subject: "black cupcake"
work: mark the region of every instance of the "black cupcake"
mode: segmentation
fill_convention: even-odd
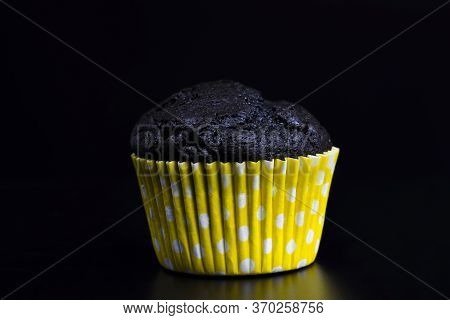
[[[332,143],[327,132],[314,117],[303,107],[284,101],[273,102],[264,99],[259,91],[231,81],[217,81],[197,85],[177,92],[161,103],[161,108],[152,109],[143,115],[134,128],[131,138],[131,148],[139,157],[147,157],[155,160],[207,162],[220,161],[253,161],[302,156],[324,152],[331,149]]]
[[[271,273],[304,267],[314,261],[319,247],[329,189],[339,150],[333,147],[328,133],[312,115],[302,107],[285,101],[275,102],[265,100],[259,91],[231,81],[218,81],[198,85],[178,92],[161,103],[161,108],[154,108],[143,115],[134,128],[131,136],[132,158],[135,166],[151,232],[153,245],[160,264],[169,269],[187,273],[233,275]]]

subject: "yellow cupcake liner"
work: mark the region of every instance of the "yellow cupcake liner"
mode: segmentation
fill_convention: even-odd
[[[216,275],[238,275],[271,273],[296,269],[309,265],[315,260],[320,244],[328,196],[339,149],[334,146],[330,151],[305,157],[243,162],[223,162],[199,163],[146,160],[132,155],[150,230],[154,250],[161,265],[170,270],[189,273]]]

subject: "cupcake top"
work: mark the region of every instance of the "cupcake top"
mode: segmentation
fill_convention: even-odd
[[[330,150],[332,146],[330,136],[313,115],[301,106],[285,101],[269,101],[264,99],[260,92],[237,82],[229,81],[216,81],[196,85],[182,90],[172,95],[160,104],[161,108],[152,108],[141,117],[132,131],[131,140],[132,151],[140,157],[157,160],[176,161],[209,162],[215,161],[232,162],[267,160],[312,155]]]

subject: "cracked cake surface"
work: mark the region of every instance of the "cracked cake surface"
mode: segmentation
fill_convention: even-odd
[[[160,104],[161,108],[155,107],[145,113],[136,124],[131,135],[131,150],[139,157],[157,160],[174,161],[209,162],[215,161],[232,162],[280,159],[317,154],[330,150],[332,145],[329,134],[313,115],[301,106],[285,101],[266,101],[259,91],[237,82],[221,80],[213,82],[201,83],[173,94]]]

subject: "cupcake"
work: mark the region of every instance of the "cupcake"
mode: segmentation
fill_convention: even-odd
[[[134,127],[131,137],[132,156],[149,225],[154,250],[161,265],[170,270],[197,274],[224,275],[264,274],[297,269],[312,264],[319,249],[330,185],[339,150],[333,146],[329,134],[316,118],[301,106],[284,101],[269,101],[264,99],[259,91],[231,81],[217,81],[197,85],[177,92],[161,103],[161,108],[155,108],[144,114]]]

